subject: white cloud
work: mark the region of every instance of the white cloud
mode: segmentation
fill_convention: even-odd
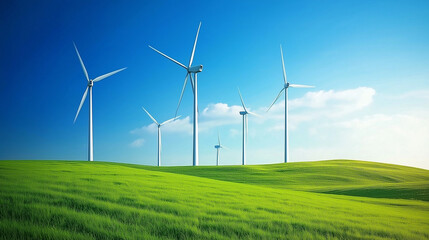
[[[373,114],[348,120],[336,122],[329,125],[322,125],[315,127],[318,133],[312,136],[315,143],[315,147],[299,148],[292,150],[295,161],[306,160],[342,158],[367,160],[385,162],[429,168],[429,148],[426,146],[429,141],[429,114],[421,116],[406,114],[395,114],[391,115],[381,114]]]
[[[373,103],[376,91],[372,88],[364,87],[339,91],[334,90],[309,92],[302,97],[290,100],[289,121],[291,150],[290,155],[292,161],[315,160],[342,158],[387,162],[429,168],[429,149],[426,145],[429,141],[429,113],[423,104],[417,106],[411,110],[398,110],[388,114],[382,110],[386,108],[375,105],[369,108]],[[263,161],[281,161],[283,152],[284,106],[284,99],[274,105],[272,109],[261,118],[250,117],[249,121],[250,127],[249,133],[258,136],[259,143],[253,140],[254,146],[248,150],[258,157],[248,159],[255,162]],[[200,113],[200,133],[207,132],[211,129],[226,125],[230,140],[234,139],[236,147],[240,146],[237,136],[241,136],[241,106],[234,105],[230,106],[224,103],[217,103],[206,106]],[[192,134],[192,118],[188,116],[163,127],[163,134],[168,132]],[[143,135],[149,133],[156,133],[156,124],[150,124],[134,130],[130,133]],[[425,92],[412,93],[404,93],[404,96],[424,98]],[[400,99],[396,99],[389,98],[389,104],[397,104],[393,101],[404,101]],[[266,108],[259,108],[256,112],[265,112]],[[379,94],[381,98],[386,96]]]
[[[329,90],[329,91],[322,90],[314,92],[308,92],[303,97],[289,100],[289,125],[290,129],[295,129],[299,123],[312,121],[319,119],[331,119],[346,116],[346,115],[360,110],[370,105],[373,101],[373,97],[376,92],[373,88],[362,87],[340,91]],[[278,103],[273,105],[272,109],[266,114],[267,118],[270,119],[279,121],[280,120],[284,121],[284,107],[285,101],[283,100]],[[279,122],[270,129],[275,130],[284,129],[283,123]]]
[[[241,117],[238,112],[243,109],[239,106],[234,105],[229,107],[228,104],[222,103],[217,103],[215,104],[210,104],[201,112],[199,120],[199,132],[203,132],[208,130],[214,128],[226,125],[235,124],[239,124]],[[193,123],[189,115],[184,118],[180,118],[166,125],[162,126],[162,133],[183,133],[192,134],[193,128]],[[157,133],[157,128],[156,124],[152,123],[130,131],[131,134],[136,134],[141,135],[147,133]]]
[[[309,92],[300,98],[290,100],[289,125],[290,130],[296,129],[299,124],[303,122],[308,122],[319,119],[336,118],[361,109],[372,103],[375,90],[367,87],[360,87],[358,88],[340,91],[331,90],[327,91],[322,90],[314,92]],[[238,112],[242,111],[242,107],[237,105],[230,106],[225,103],[210,104],[204,108],[200,115],[199,124],[199,133],[203,132],[226,125],[237,125],[241,124],[241,117]],[[278,131],[284,129],[284,99],[278,103],[274,104],[270,112],[266,113],[266,108],[261,108],[256,112],[262,112],[263,118],[253,118],[251,121],[255,124],[262,124],[270,120],[268,131]],[[192,134],[192,125],[191,118],[187,116],[162,127],[163,133],[183,133]],[[157,128],[153,123],[131,131],[132,134],[156,133]]]
[[[420,99],[428,100],[429,98],[429,90],[425,89],[421,90],[410,91],[397,96],[392,96],[392,98],[401,99],[407,99],[411,98]]]
[[[240,118],[239,111],[242,111],[242,107],[237,105],[229,106],[227,105],[229,104],[221,103],[216,103],[214,104],[210,104],[202,111],[201,116],[205,118],[206,119],[214,119],[223,121],[227,120],[231,121],[232,120],[236,120]]]
[[[395,113],[382,113],[383,109],[376,105],[368,111],[368,107],[374,102],[375,89],[362,87],[343,91],[327,91],[309,92],[302,97],[290,100],[289,124],[290,130],[298,130],[291,133],[291,143],[296,145],[291,148],[291,160],[296,161],[332,159],[339,158],[358,159],[384,162],[421,167],[429,169],[429,149],[426,145],[429,141],[429,111],[425,110],[426,104],[413,105],[413,108],[399,110]],[[267,116],[270,120],[267,136],[274,134],[281,135],[284,128],[284,100],[275,105],[272,114]],[[395,101],[401,101],[405,98],[425,98],[426,91],[412,91],[404,94]],[[307,123],[305,128],[297,129],[298,124]],[[371,110],[379,108],[377,112],[371,114]],[[282,146],[276,143],[278,150],[282,150]],[[398,104],[393,101],[388,102],[393,105]]]
[[[242,107],[236,105],[230,106],[224,103],[218,103],[214,104],[210,104],[202,111],[200,121],[201,119],[200,130],[205,132],[206,130],[226,125],[236,124],[240,123],[241,116],[239,114],[240,111],[242,111]]]
[[[361,118],[356,118],[351,120],[343,121],[336,123],[336,125],[341,127],[359,129],[363,129],[379,124],[383,123],[387,123],[392,120],[393,117],[382,114],[375,114],[373,115],[365,116]]]
[[[326,91],[322,90],[315,92],[308,92],[301,98],[294,99],[288,102],[291,109],[302,107],[317,108],[325,108],[329,107],[334,109],[332,110],[342,115],[351,112],[361,109],[367,106],[372,103],[373,97],[376,92],[373,88],[362,87],[340,91],[336,91],[332,90]]]
[[[172,122],[162,126],[162,132],[165,133],[184,133],[191,134],[192,132],[192,127],[191,118],[188,116],[184,118],[180,118]],[[157,131],[156,128],[155,131]]]
[[[138,148],[142,146],[143,146],[143,145],[145,141],[143,138],[140,138],[135,140],[130,144],[132,148],[133,147]]]
[[[178,119],[162,126],[161,125],[162,133],[187,133],[191,134],[192,132],[192,124],[188,115],[187,117]],[[130,131],[131,134],[142,135],[146,133],[156,133],[157,131],[157,126],[155,123],[151,123],[151,124],[143,126],[139,128],[134,129]]]

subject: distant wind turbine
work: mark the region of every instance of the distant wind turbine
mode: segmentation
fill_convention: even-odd
[[[288,98],[287,96],[289,87],[296,88],[313,88],[314,86],[303,85],[295,84],[291,84],[287,82],[286,72],[285,69],[283,55],[282,48],[280,44],[281,56],[283,70],[284,86],[280,91],[279,93],[270,106],[267,110],[267,112],[269,111],[274,104],[278,99],[284,90],[285,96],[285,147],[284,152],[285,150],[284,157],[284,161],[286,164],[289,160],[289,145],[288,124]]]
[[[143,107],[142,108],[153,121],[157,126],[158,128],[158,166],[161,166],[161,129],[160,131],[161,126],[162,126],[175,120],[179,118],[180,116],[175,117],[165,121],[160,124],[156,121],[154,117]]]
[[[77,48],[75,44],[73,43],[77,54],[79,59],[84,73],[88,83],[87,82],[87,87],[84,93],[82,98],[73,123],[75,123],[76,120],[78,116],[82,106],[86,98],[89,89],[89,128],[88,157],[88,161],[93,161],[93,128],[92,107],[92,88],[94,83],[102,80],[123,70],[127,68],[124,68],[105,74],[98,77],[94,79],[90,79],[88,75],[87,71],[82,60]]]
[[[179,62],[163,53],[149,45],[149,47],[155,51],[173,62],[186,69],[187,73],[185,79],[179,101],[176,111],[176,117],[183,95],[184,91],[186,87],[188,75],[190,77],[191,85],[193,90],[194,96],[194,107],[193,130],[193,166],[197,166],[199,162],[198,143],[198,97],[197,78],[197,74],[202,71],[203,67],[202,65],[192,66],[195,51],[200,28],[202,23],[200,22],[195,39],[188,66],[185,65]],[[193,73],[194,77],[191,77]]]
[[[215,147],[217,151],[216,160],[216,166],[220,165],[219,164],[219,157],[220,149],[223,148],[227,149],[226,147],[222,145],[220,140],[219,133],[218,134],[218,144],[213,147]]]
[[[248,121],[247,114],[250,114],[256,116],[260,116],[252,112],[248,111],[244,103],[240,90],[238,88],[238,91],[240,98],[244,111],[243,111],[238,112],[243,116],[243,127],[242,146],[242,165],[246,165],[246,149],[248,130]]]

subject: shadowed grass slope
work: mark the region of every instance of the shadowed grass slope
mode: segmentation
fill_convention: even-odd
[[[267,179],[266,184],[257,184],[251,169],[271,175],[269,167],[279,170],[283,169],[281,165],[243,167],[248,173],[241,172],[243,179],[247,173],[255,182],[250,184],[242,183],[238,180],[218,180],[207,177],[202,177],[157,171],[153,168],[144,169],[138,166],[97,162],[43,161],[0,161],[0,238],[5,239],[205,239],[229,239],[233,238],[256,239],[429,239],[429,203],[424,201],[401,199],[384,199],[306,192],[305,189],[316,189],[311,182],[291,184],[300,191],[287,189],[279,186],[279,181],[259,173],[260,181]],[[230,167],[201,167],[214,176],[215,168],[220,174],[226,169],[235,169]],[[279,171],[278,176],[287,181],[289,174],[292,178],[291,182],[296,182],[296,177],[286,171]],[[418,181],[423,181],[420,172],[415,170],[418,174],[408,173]],[[200,167],[187,167],[201,172]],[[307,173],[302,162],[303,174]],[[330,186],[336,186],[331,179]],[[324,165],[315,162],[309,164]],[[386,174],[387,180],[392,177]],[[409,168],[397,166],[405,170]],[[238,166],[235,171],[243,168]],[[334,162],[327,162],[328,166]],[[323,184],[322,180],[317,186]]]
[[[209,166],[202,166],[197,168],[187,167],[164,167],[160,168],[147,166],[132,165],[134,167],[166,172],[177,173],[226,181],[278,188],[330,193],[358,196],[364,196],[382,198],[392,198],[415,199],[429,201],[429,171],[417,168],[381,163],[350,160],[331,160],[327,161],[307,162],[300,162],[284,164],[257,165],[241,166],[221,166],[217,168]]]

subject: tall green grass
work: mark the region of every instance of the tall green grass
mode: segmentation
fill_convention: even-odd
[[[307,191],[382,198],[391,198],[414,199],[429,201],[429,175],[427,170],[417,168],[388,164],[362,161],[342,160],[330,160],[328,161],[306,162],[282,164],[239,166],[222,166],[218,168],[214,168],[209,166],[204,166],[196,168],[188,167],[165,167],[161,168],[155,167],[135,165],[130,165],[130,167],[142,168],[149,170],[176,173],[207,178],[274,188],[290,189]]]
[[[412,199],[398,199],[394,196],[380,196],[380,190],[358,195],[350,191],[370,186],[390,189],[399,188],[412,194],[427,196],[429,171],[399,166],[355,161],[329,161],[252,166],[210,167],[148,167],[136,165],[95,162],[48,161],[0,161],[0,238],[5,239],[230,239],[234,238],[251,239],[429,239],[429,203],[425,197]]]

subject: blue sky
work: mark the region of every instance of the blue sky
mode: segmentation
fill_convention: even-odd
[[[289,91],[290,109],[290,161],[301,161],[343,158],[385,162],[429,168],[429,5],[427,1],[241,1],[178,2],[174,1],[62,1],[10,1],[2,3],[0,18],[0,97],[0,134],[0,159],[52,159],[85,160],[87,155],[88,119],[88,101],[83,107],[75,125],[73,120],[86,85],[86,81],[73,47],[73,40],[77,46],[91,78],[125,66],[129,69],[95,84],[93,91],[94,137],[94,160],[156,165],[156,133],[150,120],[142,110],[143,105],[160,122],[174,116],[184,77],[185,71],[148,48],[148,43],[183,63],[188,62],[198,24],[202,22],[194,63],[205,65],[199,76],[200,142],[200,165],[214,165],[218,130],[223,144],[231,149],[221,152],[221,164],[240,164],[241,138],[240,102],[237,91],[239,86],[248,108],[265,116],[261,118],[249,118],[248,164],[277,163],[283,160],[282,100],[268,114],[264,112],[283,85],[279,45],[283,46],[287,74],[289,82],[318,86],[313,89],[293,89]],[[192,165],[192,91],[187,87],[179,113],[183,118],[163,129],[163,165]]]

